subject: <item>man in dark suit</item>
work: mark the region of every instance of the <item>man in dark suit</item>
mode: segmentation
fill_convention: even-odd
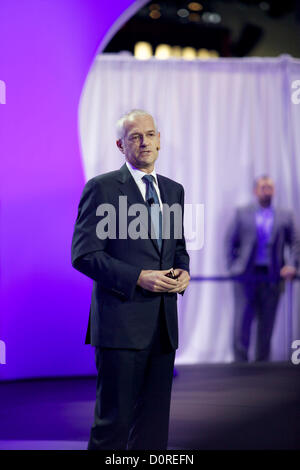
[[[175,219],[170,220],[169,232],[165,238],[163,230],[167,208],[175,204],[183,213],[184,191],[181,185],[165,177],[156,174],[154,168],[160,146],[160,136],[152,116],[142,110],[133,110],[118,121],[118,147],[127,160],[120,170],[100,175],[87,182],[80,201],[72,245],[72,263],[75,268],[94,280],[89,323],[86,342],[95,346],[96,362],[98,373],[94,422],[91,431],[88,449],[163,449],[167,447],[171,390],[175,353],[178,343],[177,306],[177,293],[183,293],[189,282],[189,257],[185,246],[182,219],[179,234],[175,234]],[[134,220],[136,209],[144,216]],[[168,277],[171,269],[174,278]],[[154,207],[159,210],[151,212]]]
[[[236,361],[247,361],[252,320],[255,314],[257,317],[257,329],[255,361],[265,361],[269,359],[271,338],[279,299],[282,288],[282,281],[294,277],[299,266],[300,242],[299,233],[296,229],[291,212],[286,210],[273,207],[272,202],[274,191],[274,183],[270,177],[265,175],[255,180],[254,189],[257,203],[237,209],[234,219],[227,233],[226,243],[227,266],[232,276],[238,277],[238,282],[234,282],[234,301],[235,305],[233,343],[234,356]],[[289,259],[287,263],[284,258],[285,247],[289,247]]]

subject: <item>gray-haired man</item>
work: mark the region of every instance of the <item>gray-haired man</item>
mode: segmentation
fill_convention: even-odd
[[[116,220],[120,221],[119,196],[126,196],[129,208],[139,203],[150,219],[150,206],[157,204],[160,213],[164,204],[179,204],[183,212],[184,192],[182,185],[155,173],[154,166],[160,146],[160,137],[152,116],[143,111],[134,110],[121,118],[118,124],[118,135],[117,146],[127,159],[121,169],[95,177],[86,184],[81,198],[74,232],[72,248],[72,263],[74,267],[94,280],[87,340],[96,348],[96,363],[98,371],[95,417],[90,436],[88,449],[167,449],[170,401],[175,351],[178,346],[177,293],[183,293],[189,282],[189,257],[186,251],[183,230],[180,238],[174,237],[174,228],[171,223],[169,238],[163,239],[160,224],[156,226],[155,236],[132,238],[119,235],[119,226],[117,221],[117,237],[99,239],[96,235],[96,227],[99,221],[96,211],[100,204],[112,204],[116,212]],[[175,279],[166,276],[173,267]],[[127,227],[133,219],[128,216]]]

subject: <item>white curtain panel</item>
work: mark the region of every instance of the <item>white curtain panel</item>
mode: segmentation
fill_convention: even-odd
[[[266,172],[274,178],[276,186],[275,204],[293,210],[298,224],[300,223],[300,106],[295,98],[295,82],[300,79],[300,61],[287,56],[276,58],[221,59],[202,61],[186,61],[181,59],[140,61],[126,56],[105,54],[97,56],[87,77],[80,102],[79,125],[83,162],[86,179],[120,167],[125,159],[116,146],[115,123],[122,114],[134,108],[145,109],[156,117],[161,136],[161,148],[156,167],[157,171],[183,184],[185,191],[185,202],[191,204],[204,204],[204,244],[202,249],[190,251],[192,276],[205,276],[226,275],[224,256],[224,235],[235,207],[252,201],[253,178]],[[180,345],[177,355],[177,363],[230,362],[233,358],[231,346],[232,341],[233,303],[231,282],[193,281],[182,298],[178,300],[179,311]],[[278,311],[272,343],[272,360],[287,360],[292,354],[290,339],[300,339],[299,304],[299,283],[293,285],[293,337],[288,337],[287,296],[283,296]]]

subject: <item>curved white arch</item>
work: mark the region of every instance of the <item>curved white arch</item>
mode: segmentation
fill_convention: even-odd
[[[136,0],[121,14],[108,30],[101,42],[92,61],[86,77],[84,83],[79,101],[78,114],[78,130],[82,161],[85,178],[88,179],[94,175],[95,169],[94,163],[98,160],[94,155],[94,151],[91,151],[91,146],[94,148],[93,142],[94,136],[97,131],[97,127],[99,123],[95,122],[91,124],[86,118],[92,111],[98,96],[97,89],[93,89],[92,83],[94,83],[92,79],[96,61],[99,56],[111,39],[124,24],[141,8],[149,1],[147,0]],[[90,99],[91,93],[87,92],[92,89],[93,100]]]
[[[140,9],[150,0],[136,0],[120,15],[110,28],[106,34],[101,42],[97,51],[97,54],[101,53],[106,46],[112,38],[127,21]]]

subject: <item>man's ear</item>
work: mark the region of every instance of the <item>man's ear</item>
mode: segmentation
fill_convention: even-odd
[[[122,139],[118,139],[116,142],[117,145],[119,149],[122,153],[126,153],[124,151],[123,143]]]
[[[157,150],[160,150],[160,132],[158,132],[158,141]]]

